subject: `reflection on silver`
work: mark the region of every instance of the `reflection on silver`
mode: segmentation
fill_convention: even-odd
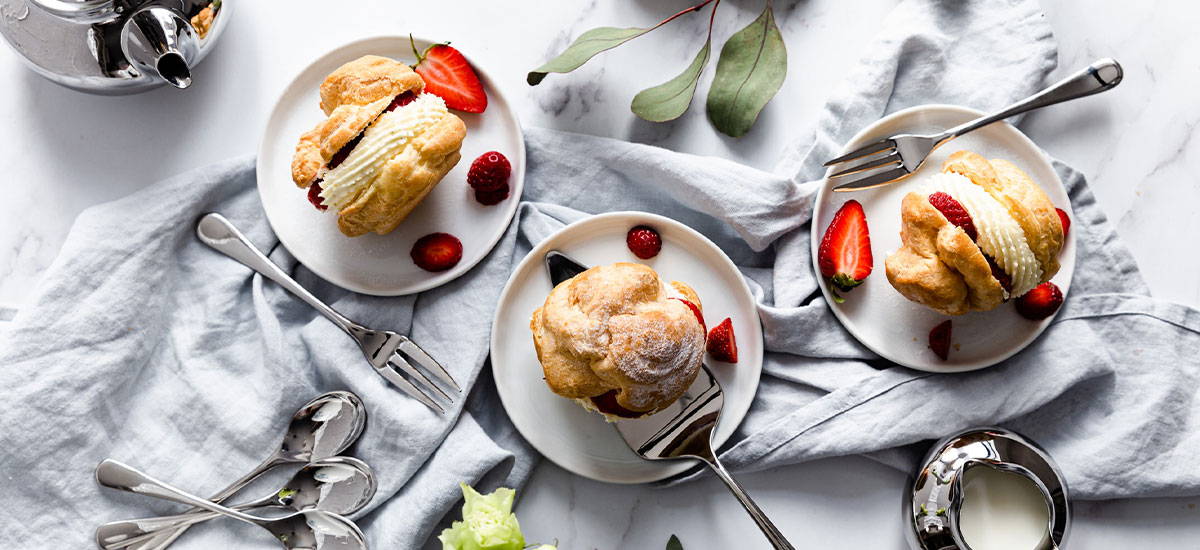
[[[227,24],[229,0],[0,0],[0,33],[33,70],[51,80],[68,87],[86,92],[108,95],[136,93],[167,84],[180,88],[187,88],[192,82],[191,70],[209,51]]]
[[[1069,532],[1071,517],[1068,488],[1058,467],[1044,450],[1029,440],[1013,432],[1000,428],[977,428],[940,440],[927,455],[911,484],[903,504],[908,542],[916,550],[971,550],[963,540],[958,523],[964,495],[964,474],[974,467],[988,467],[1016,474],[1031,480],[1045,499],[1049,512],[1048,538],[1037,550],[1055,550],[1062,546]]]

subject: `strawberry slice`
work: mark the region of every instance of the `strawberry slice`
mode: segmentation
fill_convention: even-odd
[[[671,298],[678,300],[688,306],[691,310],[704,330],[707,332],[706,324],[703,316],[701,311],[697,305],[690,301],[685,299],[679,298]]]
[[[427,271],[436,272],[448,270],[457,264],[462,259],[463,247],[458,238],[446,233],[432,233],[421,238],[415,243],[411,253],[411,257],[416,265]]]
[[[843,299],[836,290],[847,292],[859,285],[869,276],[872,270],[873,262],[870,244],[869,230],[862,206],[857,200],[849,200],[838,210],[823,237],[818,250],[818,264],[822,276],[829,280],[835,290],[833,295],[836,302],[841,303]]]
[[[598,396],[591,397],[591,401],[595,404],[596,409],[604,413],[624,418],[637,418],[646,414],[630,410],[623,407],[618,403],[617,398],[618,390],[614,389]]]
[[[1045,282],[1036,287],[1018,299],[1015,305],[1019,314],[1030,320],[1043,320],[1054,314],[1063,303],[1064,297],[1060,288],[1052,282]]]
[[[730,318],[726,318],[708,333],[706,348],[710,356],[719,361],[731,363],[737,363],[738,358],[736,342]]]
[[[1070,219],[1065,211],[1056,207],[1056,211],[1060,219],[1062,227],[1062,232],[1064,237],[1068,234],[1071,223]]]
[[[944,361],[948,359],[951,344],[952,324],[952,320],[946,320],[933,328],[929,334],[929,347],[940,359]]]
[[[318,179],[309,185],[307,196],[310,203],[320,211],[325,211],[329,207],[323,204],[323,200],[320,196],[322,189],[321,185],[322,180]]]
[[[424,92],[434,94],[442,98],[450,109],[473,113],[483,113],[487,106],[487,96],[478,77],[462,53],[447,44],[434,44],[427,48],[423,54],[416,50],[415,42],[410,35],[413,51],[418,61],[413,68],[425,81]]]
[[[954,225],[962,229],[970,237],[972,241],[976,241],[978,236],[977,230],[970,215],[962,204],[948,194],[940,191],[929,195],[928,199],[931,204],[942,213],[944,217]]]

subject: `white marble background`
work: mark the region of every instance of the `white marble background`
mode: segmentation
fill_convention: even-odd
[[[706,122],[700,102],[676,123],[655,126],[632,117],[627,104],[636,92],[679,72],[702,42],[702,17],[690,17],[602,56],[570,76],[551,76],[538,88],[526,87],[523,75],[584,30],[599,25],[641,26],[691,4],[693,0],[608,0],[409,2],[390,0],[268,2],[229,0],[235,19],[216,50],[195,73],[196,85],[184,92],[164,89],[127,98],[92,97],[60,88],[25,70],[11,51],[0,46],[0,140],[9,154],[0,187],[0,304],[21,305],[56,254],[76,215],[86,207],[125,195],[172,174],[254,150],[271,104],[288,79],[312,58],[338,44],[367,35],[413,33],[452,41],[495,75],[518,108],[524,123],[656,144],[681,151],[723,156],[768,170],[786,143],[802,138],[830,90],[896,1],[779,0],[776,12],[789,49],[789,79],[750,134],[738,141],[720,136]],[[1200,259],[1193,240],[1200,231],[1200,143],[1196,143],[1200,80],[1200,3],[1079,1],[1043,3],[1060,45],[1060,77],[1098,57],[1113,56],[1126,66],[1126,81],[1111,93],[1030,115],[1023,129],[1046,150],[1086,173],[1098,198],[1137,259],[1154,295],[1200,307]],[[605,485],[573,476],[550,464],[541,465],[517,508],[530,540],[558,540],[563,549],[662,549],[670,533],[679,533],[687,549],[765,547],[752,522],[714,479],[669,489]],[[861,458],[844,458],[742,476],[742,482],[799,547],[903,549],[899,508],[904,475]],[[1073,549],[1200,548],[1200,498],[1078,503]],[[756,16],[760,0],[726,0],[714,34],[718,43]],[[706,91],[711,67],[699,88]]]

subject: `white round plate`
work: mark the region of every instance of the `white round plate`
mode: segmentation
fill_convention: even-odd
[[[720,363],[706,356],[706,361],[723,388],[725,402],[713,440],[718,447],[727,440],[744,417],[756,393],[762,366],[762,334],[755,301],[739,270],[717,246],[695,230],[668,218],[642,212],[614,212],[591,217],[569,225],[537,245],[515,270],[502,292],[494,320],[491,343],[491,358],[494,376],[502,403],[518,430],[539,452],[566,470],[597,480],[616,483],[643,483],[664,479],[695,466],[692,461],[650,462],[639,457],[626,446],[614,427],[601,416],[549,391],[537,358],[529,326],[531,314],[543,304],[552,287],[542,259],[549,250],[557,250],[588,266],[624,261],[645,263],[667,280],[680,280],[692,286],[701,298],[704,316],[710,327],[727,317],[732,319],[738,350],[738,364]],[[647,261],[639,260],[626,248],[625,235],[631,227],[642,224],[654,227],[662,236],[663,248],[659,256]]]
[[[1053,203],[1074,218],[1065,188],[1048,160],[1033,142],[1013,126],[1000,121],[948,142],[933,152],[922,168],[903,182],[864,191],[836,193],[831,190],[836,183],[827,179],[818,194],[813,216],[812,259],[816,270],[819,242],[837,210],[850,198],[861,202],[869,225],[874,268],[866,282],[844,295],[845,304],[833,303],[827,281],[820,286],[836,317],[857,340],[882,357],[907,367],[930,372],[963,372],[995,365],[1023,349],[1039,336],[1054,317],[1038,322],[1021,317],[1010,302],[993,310],[949,317],[907,300],[889,284],[884,269],[884,259],[900,247],[900,204],[904,195],[925,178],[939,172],[944,159],[957,150],[972,150],[988,158],[1002,158],[1013,162],[1041,186]],[[895,112],[858,133],[845,147],[846,152],[886,136],[901,133],[936,133],[985,114],[965,107],[946,105],[924,105]],[[941,361],[928,347],[928,334],[933,327],[947,319],[953,319],[951,348],[948,361]],[[1074,231],[1070,231],[1059,257],[1061,268],[1052,280],[1067,294],[1075,265]]]
[[[360,293],[385,296],[409,294],[433,288],[457,278],[482,260],[502,236],[514,214],[522,192],[525,164],[525,148],[519,120],[505,97],[482,68],[473,64],[489,98],[485,113],[473,114],[454,111],[466,123],[467,134],[461,149],[462,159],[396,230],[387,235],[372,234],[351,238],[339,232],[334,211],[319,212],[308,202],[305,191],[292,183],[290,165],[299,136],[325,117],[319,107],[319,86],[326,76],[342,64],[368,54],[382,55],[410,64],[415,63],[408,36],[385,36],[359,40],[337,48],[308,65],[284,90],[271,114],[259,148],[257,167],[258,188],[268,220],[282,243],[299,261],[321,277],[341,287]],[[499,205],[483,206],[476,201],[465,179],[471,162],[485,151],[497,150],[506,156],[512,165],[511,196]],[[416,239],[433,232],[451,233],[463,243],[463,259],[452,269],[434,274],[415,266],[409,254]],[[417,38],[417,47],[423,50],[430,42]]]

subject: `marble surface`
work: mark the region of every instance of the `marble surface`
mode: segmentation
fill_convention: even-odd
[[[216,50],[195,73],[196,85],[185,91],[162,89],[138,96],[118,98],[93,97],[62,89],[27,71],[9,49],[0,47],[0,126],[9,155],[0,202],[0,304],[21,305],[56,254],[75,217],[87,206],[118,198],[172,174],[254,150],[269,109],[287,80],[313,57],[342,42],[369,35],[413,32],[436,39],[452,40],[495,75],[518,107],[523,123],[651,143],[686,152],[719,155],[769,170],[785,145],[803,136],[833,84],[856,58],[895,0],[859,0],[852,9],[837,0],[777,1],[777,16],[789,49],[789,79],[750,134],[738,141],[718,135],[708,124],[699,103],[675,123],[656,125],[632,117],[628,105],[635,92],[678,72],[702,42],[703,18],[689,17],[594,60],[571,76],[551,76],[539,88],[526,87],[523,75],[584,30],[599,25],[632,26],[651,22],[690,4],[690,0],[562,0],[554,2],[456,2],[454,16],[436,5],[377,0],[346,2],[292,1],[284,11],[277,3],[236,0],[233,22]],[[1116,57],[1126,66],[1126,81],[1112,93],[1029,115],[1023,128],[1041,147],[1086,173],[1099,200],[1138,261],[1155,296],[1200,307],[1200,257],[1167,244],[1200,232],[1200,142],[1195,141],[1200,110],[1194,91],[1200,83],[1200,34],[1193,32],[1200,4],[1106,1],[1046,2],[1045,10],[1060,43],[1060,77],[1100,56]],[[679,533],[687,549],[765,547],[753,524],[718,482],[711,479],[667,489],[606,485],[572,476],[547,462],[524,491],[517,511],[532,541],[558,539],[562,548],[662,548],[671,533]],[[799,547],[904,549],[899,511],[903,474],[853,456],[742,476],[743,483]],[[1078,503],[1072,548],[1194,547],[1200,539],[1200,498]],[[719,40],[756,17],[759,0],[726,0],[714,33]],[[706,91],[711,68],[699,85]]]

